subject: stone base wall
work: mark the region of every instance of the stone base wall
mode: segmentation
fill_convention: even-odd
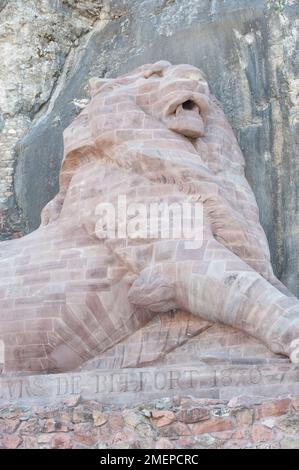
[[[287,398],[267,400],[248,397],[236,397],[229,401],[184,398],[164,399],[130,408],[119,408],[103,405],[95,401],[82,401],[81,396],[73,396],[61,404],[47,407],[35,406],[0,406],[0,448],[51,449],[61,448],[134,449],[224,449],[229,448],[294,449],[299,448],[299,398]]]

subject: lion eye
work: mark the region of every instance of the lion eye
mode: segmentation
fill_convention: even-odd
[[[144,78],[146,79],[151,78],[162,78],[163,76],[163,70],[159,70],[157,71],[149,71],[144,74]]]
[[[116,83],[109,83],[105,85],[100,89],[101,94],[102,93],[104,93],[109,92],[115,90],[120,87],[120,84]]]

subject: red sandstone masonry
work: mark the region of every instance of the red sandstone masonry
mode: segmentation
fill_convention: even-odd
[[[198,319],[230,325],[264,342],[273,352],[289,356],[295,363],[299,361],[299,303],[295,298],[287,299],[285,289],[274,276],[271,265],[268,244],[259,220],[258,208],[252,191],[245,177],[243,156],[232,130],[200,70],[190,65],[174,65],[162,60],[155,64],[148,64],[115,79],[93,80],[91,84],[91,101],[64,133],[65,152],[60,175],[60,191],[56,198],[47,205],[42,214],[42,227],[24,238],[0,244],[0,339],[4,344],[4,374],[17,370],[23,373],[68,371],[78,369],[87,359],[95,359],[109,347],[116,347],[143,329],[130,351],[130,344],[125,349],[126,364],[155,358],[166,365],[173,348],[179,353],[173,362],[190,363],[204,356],[206,343],[199,338],[201,357],[188,355],[178,347],[190,342],[178,322],[171,332],[178,333],[172,345],[174,335],[161,335],[158,322],[146,335],[145,327],[154,316],[176,310],[188,312]],[[117,202],[118,195],[125,195],[128,203],[148,204],[158,202],[186,204],[192,196],[203,208],[203,246],[195,250],[185,250],[183,234],[180,240],[145,239],[106,241],[97,230],[98,216],[96,209],[100,203]],[[216,417],[208,423],[188,423],[202,431],[227,432],[232,425],[229,416],[219,424]],[[246,360],[242,342],[238,360]],[[228,359],[218,348],[215,359]],[[188,323],[183,319],[182,323],[187,331]],[[159,445],[169,445],[163,439]]]
[[[81,401],[80,396],[74,395],[63,404],[48,407],[34,406],[29,408],[9,405],[0,407],[0,448],[12,449],[17,448],[33,449],[42,448],[58,449],[79,448],[140,448],[177,449],[268,448],[299,449],[299,412],[298,408],[299,398],[287,399],[264,400],[242,397],[226,401],[206,399],[197,400],[180,398],[157,400],[148,404],[141,404],[133,408],[120,408],[104,405],[94,401]]]

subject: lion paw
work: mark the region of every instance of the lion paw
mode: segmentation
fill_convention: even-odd
[[[146,308],[153,312],[160,313],[166,312],[173,310],[177,307],[175,297],[175,286],[173,280],[166,277],[155,268],[152,269],[148,268],[142,272],[133,284],[129,292],[129,301],[137,306]]]

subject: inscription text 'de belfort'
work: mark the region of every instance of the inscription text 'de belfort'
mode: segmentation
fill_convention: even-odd
[[[267,390],[272,391],[274,386],[278,393],[286,393],[291,390],[299,391],[299,366],[284,364],[285,365],[241,366],[200,367],[180,368],[151,368],[135,370],[129,369],[110,371],[95,371],[54,375],[45,375],[8,378],[0,378],[0,403],[11,401],[38,402],[52,402],[64,400],[73,395],[80,395],[85,399],[96,399],[103,402],[110,403],[136,402],[136,395],[140,398],[157,398],[179,394],[190,393],[195,397],[228,398],[240,392],[243,387],[256,394],[267,396]]]

